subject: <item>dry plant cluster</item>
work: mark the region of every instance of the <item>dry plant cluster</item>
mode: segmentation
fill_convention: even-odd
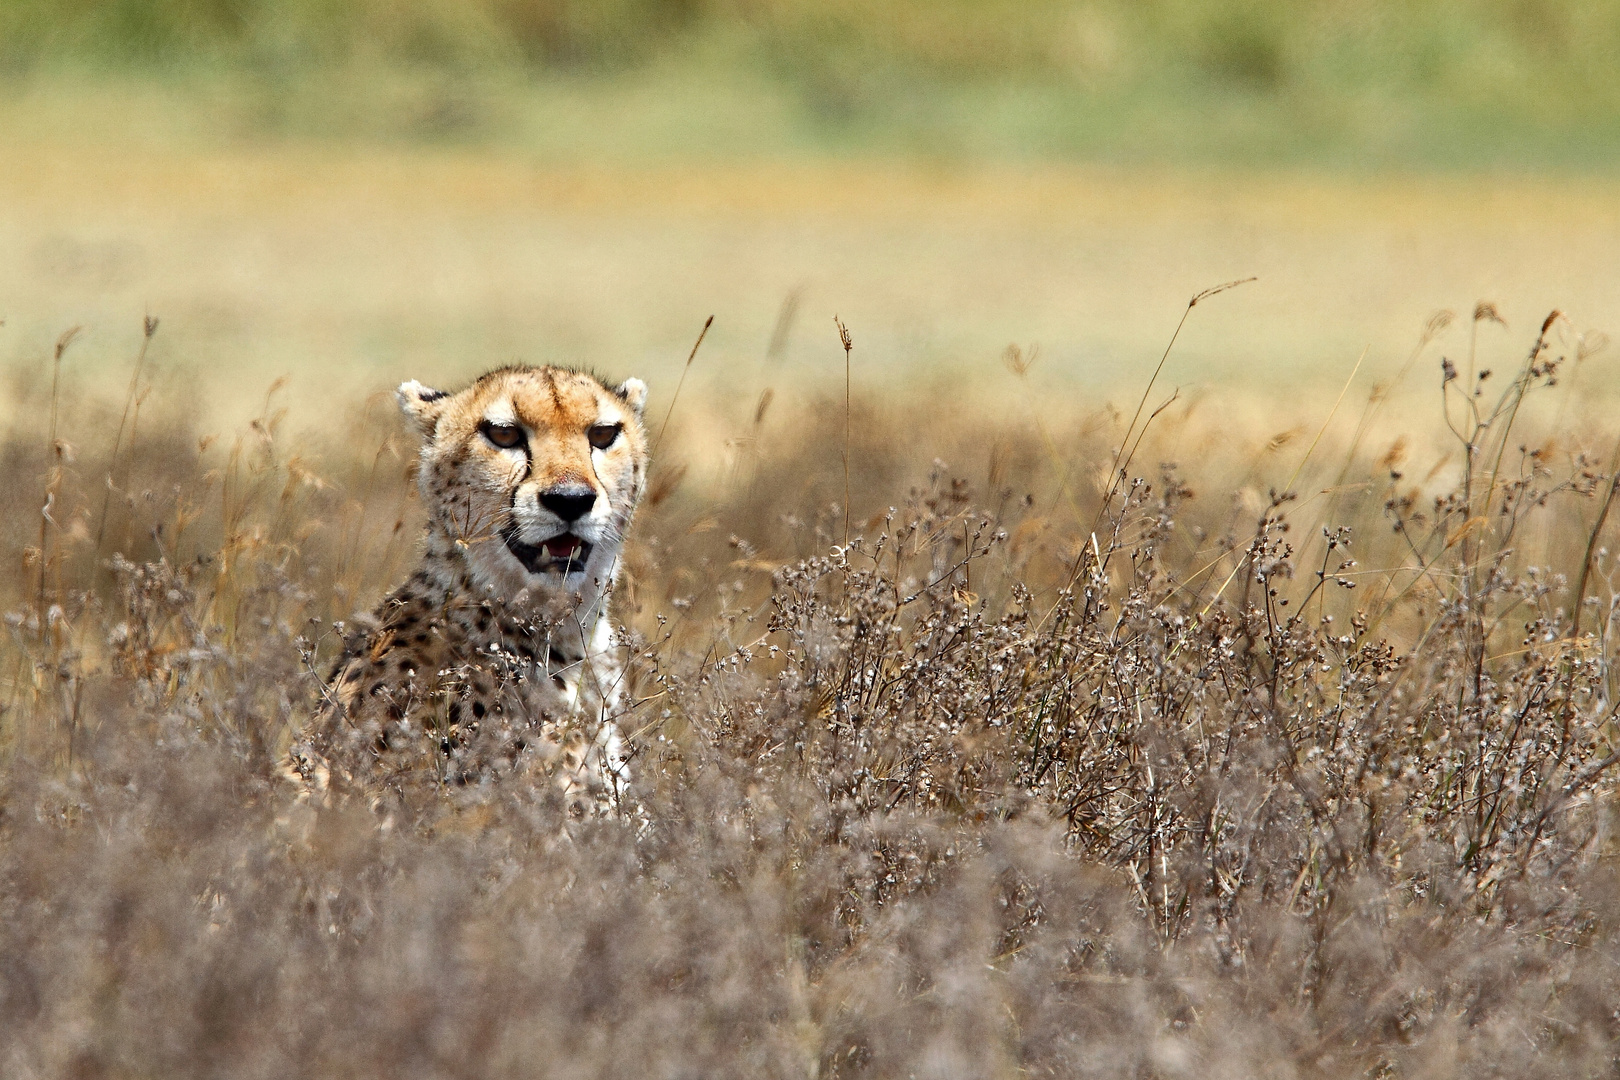
[[[1179,469],[1158,459],[1202,421],[1150,396],[1127,424],[989,426],[947,401],[842,399],[751,411],[713,481],[683,480],[677,414],[617,600],[634,662],[623,727],[634,744],[638,815],[571,821],[549,791],[498,783],[393,812],[299,801],[275,767],[345,626],[409,565],[416,517],[406,477],[410,454],[383,402],[294,441],[274,402],[237,438],[207,438],[138,360],[126,400],[105,407],[74,377],[71,340],[12,391],[26,407],[0,446],[7,525],[0,776],[0,1072],[9,1077],[808,1076],[1611,1076],[1620,1039],[1620,883],[1615,864],[1615,584],[1609,511],[1619,482],[1611,430],[1594,458],[1529,427],[1534,405],[1595,347],[1556,317],[1496,376],[1477,359],[1496,312],[1484,305],[1457,328],[1437,320],[1414,359],[1445,419],[1434,463],[1381,429],[1375,391],[1352,438],[1263,438],[1251,457]],[[1031,356],[1012,349],[1007,366],[1027,378]]]

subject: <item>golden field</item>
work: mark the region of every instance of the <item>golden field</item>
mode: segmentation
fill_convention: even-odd
[[[92,123],[81,141],[16,106],[7,124],[23,132],[0,162],[0,237],[13,255],[0,269],[6,357],[18,367],[37,362],[63,328],[85,326],[78,363],[92,373],[125,363],[144,313],[169,322],[155,359],[197,374],[221,407],[286,375],[293,399],[323,404],[389,388],[404,375],[451,382],[510,359],[569,362],[643,374],[659,391],[673,380],[704,317],[716,316],[693,387],[781,381],[832,388],[839,354],[830,316],[839,312],[859,335],[863,386],[965,384],[996,397],[1006,385],[997,358],[1010,342],[1042,350],[1037,372],[1052,392],[1088,405],[1126,399],[1142,384],[1187,297],[1210,284],[1255,275],[1257,282],[1202,313],[1179,345],[1171,383],[1213,394],[1335,392],[1367,350],[1358,378],[1367,387],[1398,372],[1431,314],[1493,301],[1516,332],[1559,307],[1581,328],[1617,325],[1620,194],[1602,180],[1551,176],[1411,176],[1123,169],[1053,163],[937,165],[831,160],[550,166],[507,153],[305,142],[186,145],[110,133]],[[791,316],[767,361],[788,297]]]

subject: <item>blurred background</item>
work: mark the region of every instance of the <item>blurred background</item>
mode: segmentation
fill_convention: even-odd
[[[65,374],[121,395],[146,313],[161,317],[152,369],[234,417],[254,413],[277,378],[297,414],[386,390],[406,377],[452,383],[506,361],[581,363],[669,391],[706,316],[716,317],[687,387],[692,412],[751,414],[762,386],[842,394],[835,312],[852,328],[856,393],[970,392],[987,407],[1013,393],[1130,409],[1190,295],[1231,278],[1259,279],[1199,310],[1178,343],[1165,383],[1269,412],[1276,403],[1329,402],[1353,370],[1365,386],[1394,378],[1437,309],[1463,312],[1453,333],[1472,333],[1475,302],[1495,303],[1477,348],[1516,361],[1550,308],[1564,308],[1577,328],[1620,326],[1620,77],[1620,4],[1609,0],[176,0],[5,0],[0,20],[0,357],[18,375],[46,373],[58,334],[81,325]],[[1038,360],[1017,380],[1003,361],[1011,343]]]

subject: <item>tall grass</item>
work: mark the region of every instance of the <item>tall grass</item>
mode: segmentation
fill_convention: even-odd
[[[709,485],[680,484],[678,430],[638,525],[619,599],[634,675],[625,713],[644,821],[571,821],[546,792],[496,784],[390,814],[307,803],[276,777],[276,762],[348,620],[402,574],[415,521],[395,419],[381,409],[322,417],[321,435],[291,439],[274,403],[233,443],[199,443],[184,413],[149,402],[138,428],[116,436],[119,408],[77,395],[67,354],[57,438],[22,422],[0,443],[8,518],[0,812],[0,1053],[7,1076],[378,1075],[941,1076],[1590,1075],[1614,1068],[1616,994],[1614,570],[1606,524],[1614,439],[1533,430],[1530,407],[1591,344],[1550,318],[1507,378],[1462,375],[1426,347],[1439,439],[1386,448],[1384,427],[1302,448],[1266,435],[1184,470],[1162,460],[1170,444],[1197,445],[1203,421],[1188,408],[1147,410],[1128,443],[1115,425],[1068,425],[1048,406],[1046,436],[992,426],[950,400],[824,399],[752,414],[744,459]],[[91,540],[107,490],[106,552]],[[32,512],[52,492],[44,542]],[[15,392],[46,405],[44,383]]]

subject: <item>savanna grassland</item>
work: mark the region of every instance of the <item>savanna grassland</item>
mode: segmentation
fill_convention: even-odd
[[[1513,0],[1388,3],[572,0],[173,0],[65,4],[13,0],[0,15],[0,963],[0,1077],[1582,1077],[1614,1074],[1620,1042],[1619,681],[1620,461],[1609,331],[1620,325],[1616,4]],[[550,791],[513,783],[449,789],[423,807],[300,798],[277,762],[317,703],[339,641],[410,567],[422,515],[410,478],[415,447],[388,392],[408,377],[447,388],[508,361],[573,363],[651,383],[652,474],[614,601],[625,644],[634,812],[576,820]]]
[[[217,438],[148,359],[166,326],[148,320],[112,397],[86,388],[70,332],[12,392],[19,410],[4,443],[6,602],[0,1047],[8,1075],[931,1075],[1591,1075],[1612,1069],[1616,1035],[1614,773],[1616,439],[1563,382],[1602,361],[1602,340],[1557,314],[1511,340],[1484,307],[1430,320],[1409,358],[1432,408],[1427,429],[1402,431],[1387,387],[1342,397],[1321,423],[1262,436],[1150,382],[1137,407],[1072,414],[1040,407],[1011,422],[948,396],[893,398],[761,394],[727,434],[727,456],[700,469],[672,395],[653,403],[661,459],[627,559],[617,610],[634,660],[622,725],[633,740],[638,817],[574,821],[548,792],[513,784],[451,790],[426,809],[301,801],[276,770],[344,627],[407,568],[419,515],[408,481],[411,446],[388,408],[334,405],[318,427],[298,432],[272,386],[250,422]],[[1036,356],[1009,348],[1005,376],[1027,386]],[[1240,290],[1190,307],[1191,321]]]

